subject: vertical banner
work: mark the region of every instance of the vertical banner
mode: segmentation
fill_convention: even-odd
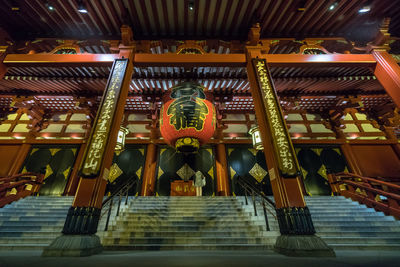
[[[271,76],[267,67],[265,59],[252,59],[253,67],[255,71],[259,89],[262,95],[265,112],[272,138],[276,157],[278,160],[278,166],[283,177],[295,177],[299,174],[299,170],[293,147],[279,104],[275,90],[271,81]]]
[[[86,148],[84,159],[81,168],[81,175],[86,178],[96,178],[99,174],[101,165],[104,155],[105,148],[108,142],[112,123],[123,83],[125,74],[128,64],[128,59],[116,59],[113,65],[100,105],[95,121],[93,125],[88,145]]]

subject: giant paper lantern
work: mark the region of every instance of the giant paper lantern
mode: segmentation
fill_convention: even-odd
[[[216,124],[215,115],[215,109],[213,104],[207,100],[204,91],[204,87],[196,83],[190,82],[184,82],[175,86],[168,91],[164,98],[164,103],[161,109],[160,128],[161,134],[169,146],[175,147],[178,152],[191,153],[197,152],[200,146],[208,141],[214,134]]]

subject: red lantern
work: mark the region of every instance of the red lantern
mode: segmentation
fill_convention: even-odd
[[[167,143],[171,146],[175,147],[179,152],[192,153],[197,152],[200,146],[208,141],[213,135],[216,127],[215,110],[214,106],[210,101],[206,100],[206,96],[204,92],[204,88],[198,84],[190,82],[185,82],[173,87],[165,98],[166,100],[161,109],[160,128],[161,134]]]

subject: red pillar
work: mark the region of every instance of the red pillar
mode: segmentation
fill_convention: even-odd
[[[154,195],[155,177],[156,173],[157,159],[157,147],[154,143],[150,143],[147,147],[145,165],[144,170],[142,187],[141,194],[143,196],[150,196]]]
[[[226,149],[224,144],[220,143],[221,144],[217,144],[216,155],[216,162],[217,184],[217,195],[220,196],[229,196],[230,194],[228,175],[227,166]]]
[[[79,168],[82,162],[87,143],[85,143],[80,146],[71,174],[68,183],[64,192],[64,195],[70,196],[74,196],[76,192],[78,186],[79,180]]]
[[[263,48],[259,46],[246,47],[247,67],[247,72],[254,104],[256,116],[262,138],[263,146],[276,207],[275,207],[281,235],[276,239],[275,250],[280,253],[291,256],[335,256],[334,252],[322,239],[315,235],[315,231],[309,210],[305,203],[302,191],[300,172],[296,157],[276,93],[268,67],[261,52]]]
[[[19,173],[26,158],[31,148],[31,145],[29,144],[22,144],[19,149],[17,158],[16,159],[10,169],[8,175],[14,175]]]
[[[95,235],[100,217],[102,204],[107,183],[108,174],[113,158],[118,133],[124,112],[125,106],[133,71],[133,47],[129,47],[121,46],[120,59],[115,60],[93,127],[85,151],[80,169],[80,179],[73,203],[68,212],[61,236],[57,237],[50,245],[44,249],[42,256],[86,256],[102,252],[102,247],[99,236]]]
[[[393,102],[400,108],[400,67],[395,60],[387,51],[383,50],[374,50],[372,53],[375,58],[377,62],[374,74],[377,78],[386,91],[388,95],[392,98]]]
[[[7,69],[3,62],[4,59],[6,54],[6,48],[4,49],[3,50],[1,46],[0,47],[0,81],[4,77],[7,71]]]

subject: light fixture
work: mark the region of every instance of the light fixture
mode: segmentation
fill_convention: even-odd
[[[254,126],[249,130],[249,134],[251,134],[252,138],[253,147],[257,150],[262,150],[264,149],[263,146],[260,132],[258,126]]]
[[[298,12],[304,12],[306,9],[306,0],[298,0],[298,4],[297,9]]]
[[[333,4],[329,6],[329,10],[331,11],[335,9],[337,7],[338,3],[339,2],[337,2],[333,3]]]
[[[129,131],[128,129],[122,126],[121,126],[119,131],[118,132],[117,140],[115,148],[115,152],[120,152],[124,150],[125,142],[125,138]]]
[[[194,4],[191,0],[191,2],[189,2],[188,7],[189,11],[193,11],[194,9]]]
[[[367,13],[371,10],[371,6],[369,5],[365,5],[359,9],[358,12],[361,13]]]
[[[11,10],[16,12],[19,11],[20,11],[20,5],[16,2],[18,1],[11,1]]]
[[[52,12],[53,11],[55,11],[55,8],[48,0],[45,5],[46,5],[47,9]]]
[[[79,0],[81,1],[78,1],[78,8],[77,10],[81,13],[88,13],[88,11],[85,4],[83,0]]]

